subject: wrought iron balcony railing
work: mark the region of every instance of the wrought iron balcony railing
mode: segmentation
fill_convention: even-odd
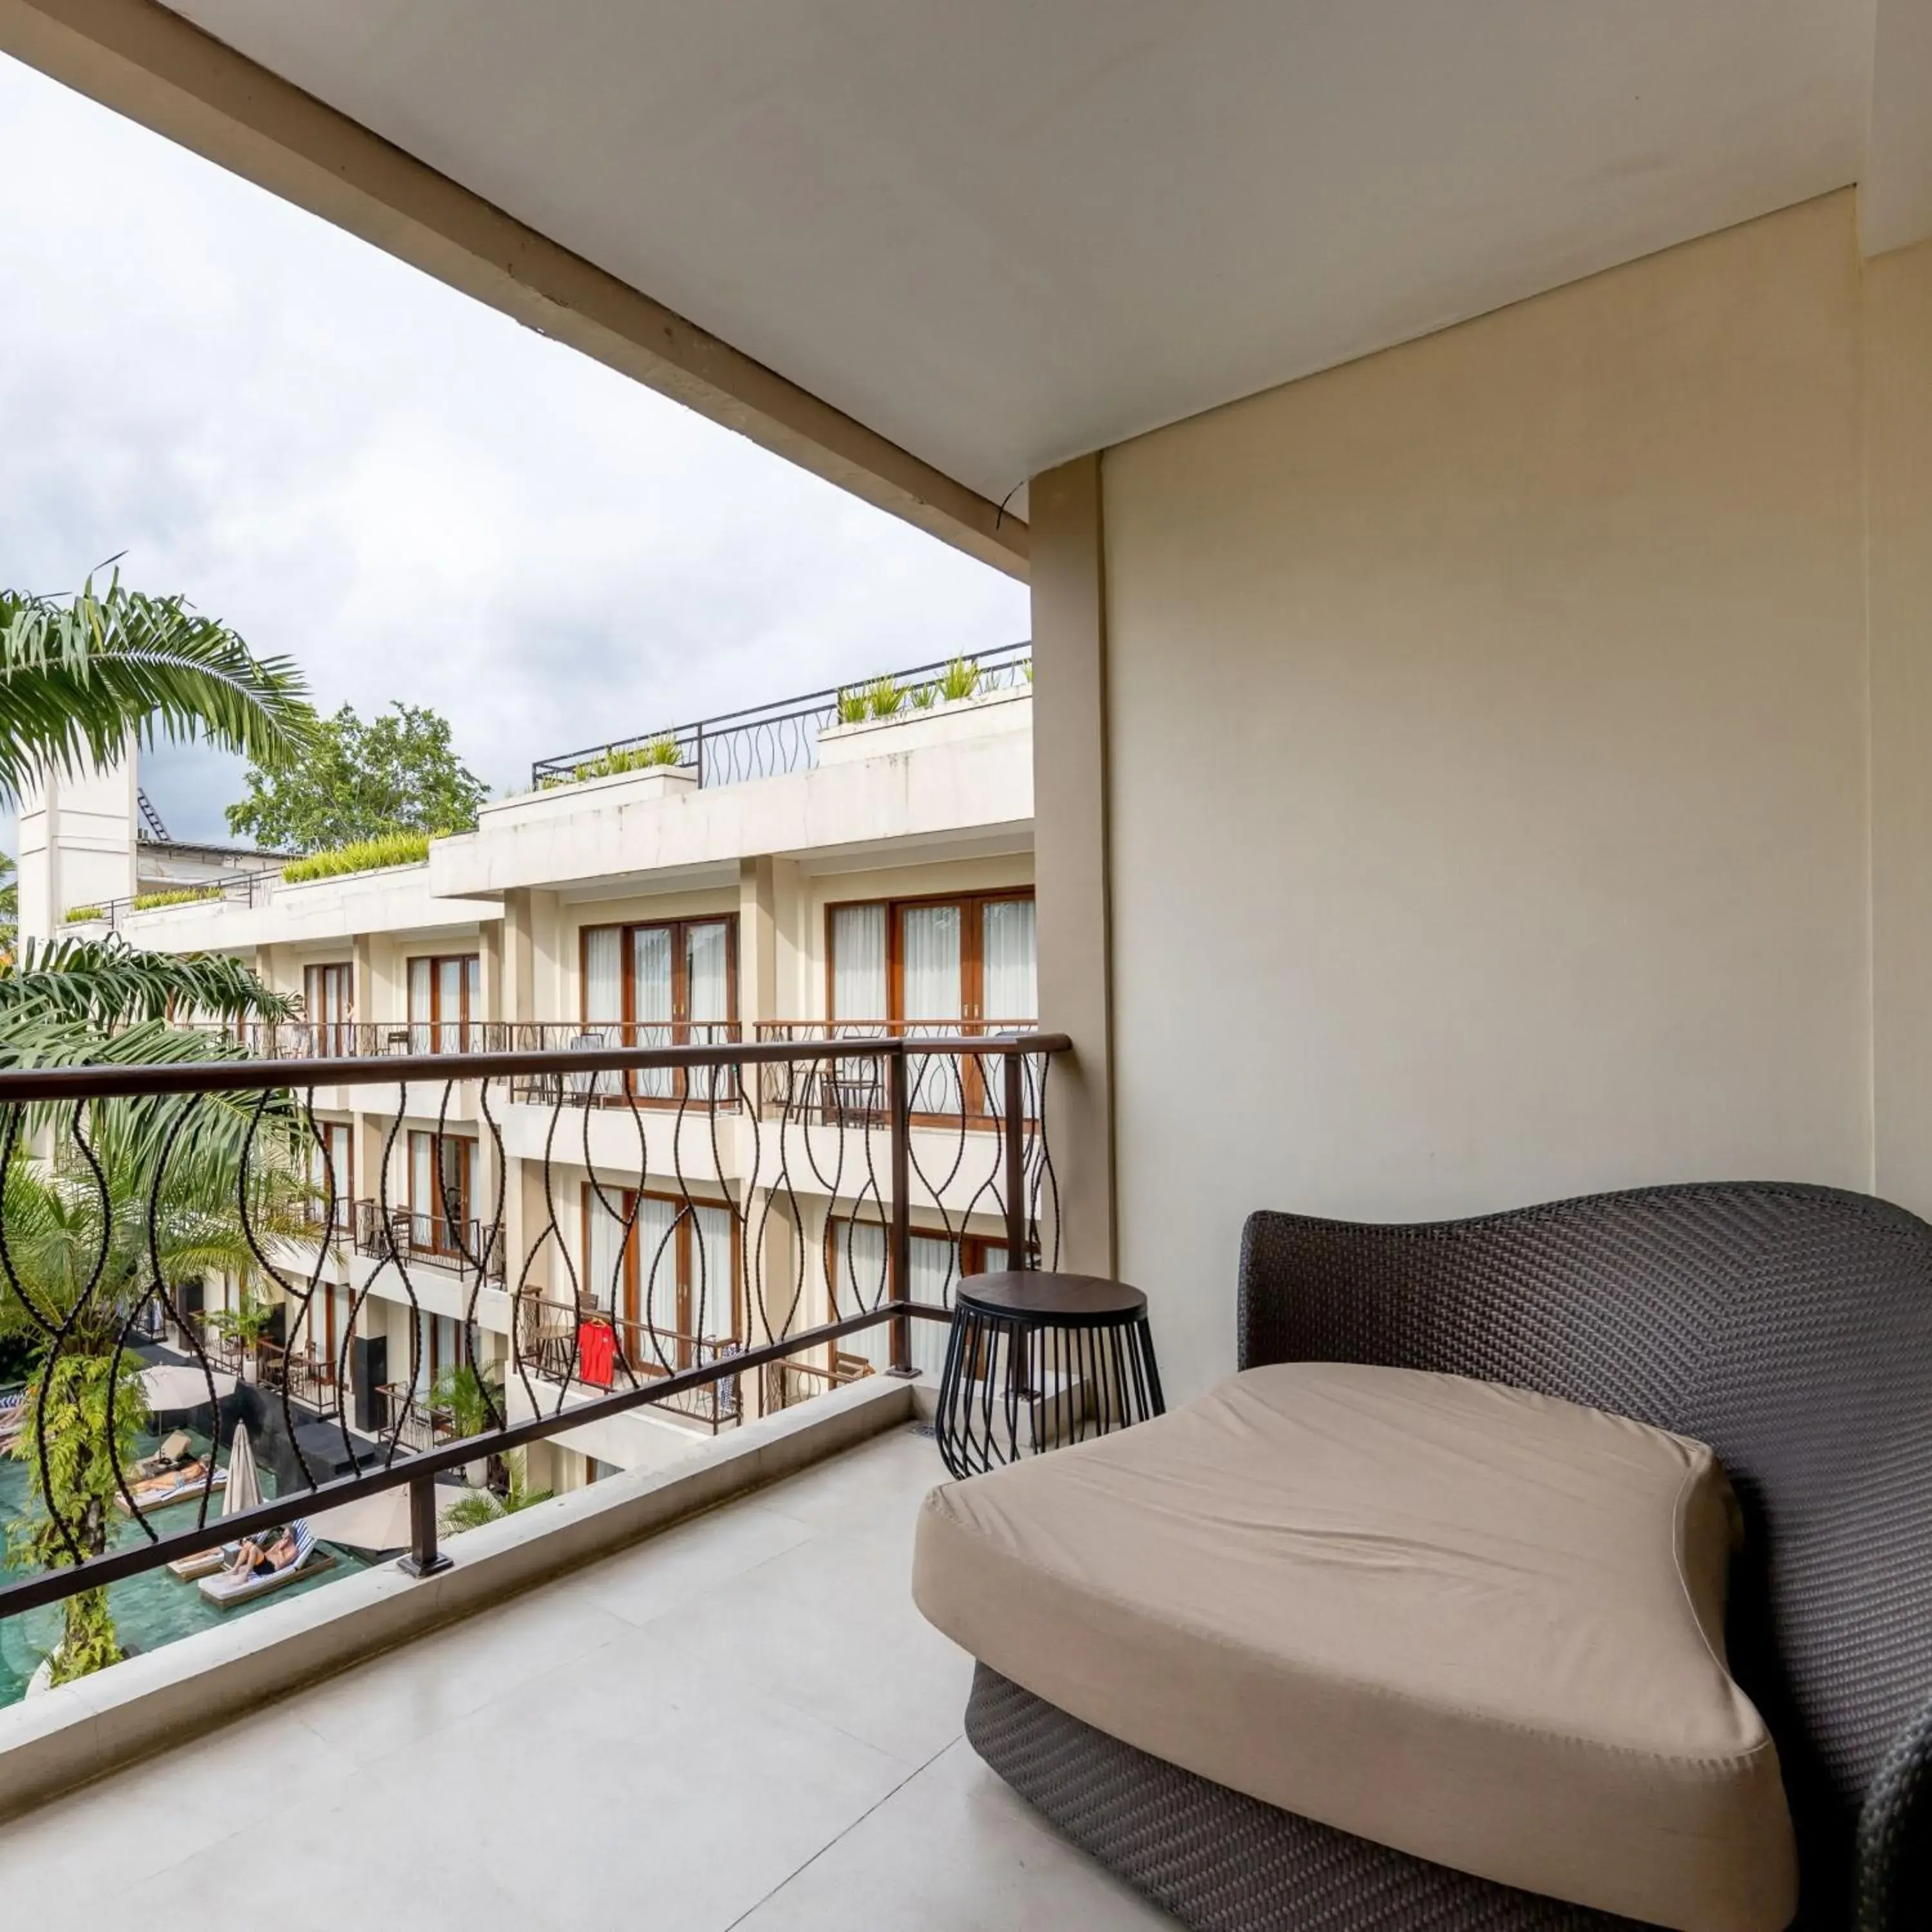
[[[819,733],[842,722],[842,706],[865,716],[917,716],[927,691],[936,696],[956,660],[935,662],[838,687],[601,744],[537,761],[532,766],[532,788],[542,789],[582,777],[663,765],[684,769],[703,787],[727,784],[807,770],[818,765]],[[964,661],[975,695],[1030,686],[1032,644],[1024,642],[974,655]]]
[[[422,1211],[406,1207],[386,1207],[380,1200],[363,1199],[355,1202],[355,1246],[358,1254],[383,1261],[403,1259],[460,1274],[480,1272],[485,1281],[501,1284],[505,1276],[506,1260],[502,1243],[493,1226],[475,1217],[448,1216],[437,1210]]]
[[[892,1036],[447,1054],[239,1060],[0,1072],[0,1162],[68,1195],[62,1216],[21,1219],[24,1191],[0,1201],[0,1292],[8,1322],[33,1338],[37,1392],[98,1386],[106,1401],[97,1454],[139,1540],[118,1546],[102,1526],[102,1498],[68,1481],[76,1405],[30,1400],[17,1448],[39,1470],[49,1566],[0,1586],[0,1617],[123,1581],[174,1559],[404,1484],[411,1493],[411,1574],[441,1568],[434,1480],[650,1405],[676,1405],[717,1426],[878,1368],[908,1373],[934,1352],[964,1262],[998,1245],[1009,1265],[1052,1264],[1058,1253],[1058,1198],[1048,1130],[1048,1076],[1061,1036]],[[311,1172],[324,1174],[322,1226],[338,1226],[314,1094],[345,1086],[379,1088],[392,1114],[377,1172],[390,1174],[404,1119],[443,1118],[459,1086],[473,1094],[483,1130],[473,1197],[402,1209],[382,1190],[364,1205],[384,1285],[342,1286],[322,1242],[308,1273],[292,1272],[286,1234],[304,1227]],[[281,1334],[250,1381],[218,1383],[214,1345],[182,1289],[185,1254],[225,1212],[253,1256],[256,1284],[282,1303]],[[194,1484],[164,1505],[135,1488],[156,1316],[179,1341],[191,1388],[170,1399],[200,1414],[203,1446]],[[1001,1102],[997,1132],[962,1136],[929,1172],[915,1128],[920,1068],[938,1060]],[[274,1474],[274,1498],[220,1518],[215,1454],[242,1419]],[[680,1145],[735,1112],[752,1151],[730,1188],[694,1184],[680,1171]],[[486,1424],[461,1438],[419,1398],[387,1414],[382,1385],[438,1392],[452,1370],[464,1371]],[[497,1124],[512,1088],[549,1097],[543,1159],[511,1167]],[[513,1309],[553,1300],[566,1312],[567,1332],[545,1341],[541,1315],[494,1330],[479,1318],[498,1256]],[[583,1076],[615,1076],[628,1154],[614,1155],[608,1121],[571,1100]],[[859,1068],[884,1103],[826,1115],[827,1070]],[[603,1314],[609,1358],[586,1380],[584,1304]],[[64,1271],[49,1244],[58,1227],[77,1234],[92,1264]],[[634,1090],[667,1073],[676,1088],[669,1121]],[[453,1248],[459,1264],[455,1317],[446,1280],[422,1300]]]
[[[629,1379],[670,1376],[698,1366],[727,1364],[745,1348],[736,1337],[693,1336],[613,1313],[608,1306],[580,1297],[574,1304],[536,1291],[520,1295],[517,1310],[524,1354],[538,1376],[549,1382],[605,1390]],[[743,1418],[739,1378],[734,1374],[668,1399],[664,1406],[707,1425],[714,1432]]]

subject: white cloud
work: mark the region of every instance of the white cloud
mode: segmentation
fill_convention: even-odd
[[[11,62],[0,57],[0,582],[62,592],[111,554],[140,588],[182,592],[264,649],[295,656],[325,708],[349,701],[366,714],[398,698],[444,711],[464,757],[496,787],[520,783],[532,757],[1024,636],[1028,616],[1023,588],[564,347],[545,340]],[[200,748],[158,754],[143,765],[148,789],[178,835],[220,836],[220,806],[239,794],[237,767]]]

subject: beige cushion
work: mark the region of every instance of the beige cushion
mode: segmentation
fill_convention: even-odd
[[[1389,1846],[1504,1883],[1691,1932],[1779,1932],[1796,1910],[1796,1854],[1772,1739],[1724,1666],[1723,1612],[1736,1508],[1722,1469],[1705,1445],[1592,1409],[1460,1378],[1340,1364],[1286,1364],[1244,1372],[1163,1419],[932,1492],[919,1522],[914,1594],[928,1619],[1004,1676],[1118,1738],[1252,1796]]]

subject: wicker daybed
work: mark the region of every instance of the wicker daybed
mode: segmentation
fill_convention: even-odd
[[[1166,1419],[934,1492],[921,1522],[915,1586],[922,1608],[979,1658],[966,1727],[980,1755],[1065,1832],[1198,1932],[1606,1932],[1640,1924],[1905,1932],[1932,1919],[1932,1227],[1887,1203],[1820,1188],[1738,1184],[1636,1190],[1454,1223],[1381,1227],[1260,1213],[1246,1226],[1240,1267],[1240,1363],[1244,1374]],[[1523,1701],[1582,1684],[1568,1730],[1522,1720]],[[1634,1658],[1640,1666],[1626,1710],[1604,1696]],[[1321,1485],[1337,1472],[1357,1495],[1330,1508]],[[1400,1611],[1440,1604],[1420,1640]],[[1216,1536],[1254,1558],[1216,1567]],[[1484,1682],[1498,1656],[1516,1661],[1508,1682]]]

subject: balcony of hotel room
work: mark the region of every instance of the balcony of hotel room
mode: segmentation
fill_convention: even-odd
[[[1030,575],[1037,688],[1026,811],[1060,1259],[1144,1286],[1178,1408],[1269,1352],[1248,1217],[1394,1260],[1321,1273],[1282,1262],[1278,1325],[1304,1358],[1438,1367],[1719,1442],[1752,1552],[1730,1572],[1748,1642],[1722,1695],[1760,1712],[1780,1763],[1806,1890],[1801,1921],[1900,1932],[1924,1922],[1932,1301],[1932,58],[1899,0],[1589,9],[975,15],[968,44],[930,10],[883,10],[870,39],[691,14],[686,34],[587,12],[525,32],[506,11],[345,44],[320,24],[196,4],[240,44],[188,130],[287,190],[310,181],[260,104],[299,99],[308,155],[326,127],[329,208],[986,559]],[[352,1578],[52,1694],[14,1721],[10,1802],[97,1780],[10,1832],[10,1878],[86,1862],[103,1903],[183,1916],[264,1855],[343,1885],[421,1897],[426,1846],[473,1826],[479,1792],[539,1789],[572,1823],[568,1857],[537,1832],[433,1881],[478,1922],[577,1924],[639,1894],[680,1925],[1166,1923],[1138,1882],[1199,1924],[1269,1923],[1328,1860],[1361,1877],[1330,1893],[1351,1928],[1436,1923],[1769,1926],[1791,1913],[1637,1912],[1498,1876],[1495,1861],[1405,1850],[1464,1788],[1388,1760],[1348,1800],[1384,1806],[1381,1837],[1133,1742],[1124,1714],[1074,1748],[1043,1690],[977,1746],[1028,1784],[1022,1732],[1040,1740],[1024,1807],[962,1740],[970,1660],[914,1610],[910,1551],[937,1467],[916,1381],[850,1371],[857,1336],[807,1330],[826,1391],[699,1439],[689,1463],[611,1476],[458,1542],[454,1569]],[[503,924],[508,1018],[584,964],[542,951],[554,916],[643,872],[700,925],[736,898],[741,1024],[840,1023],[832,984],[784,976],[776,911],[832,868],[960,824],[1018,736],[986,740],[943,809],[918,754],[611,802],[637,776],[572,779],[438,847],[428,870]],[[642,1176],[592,1220],[595,1160],[547,1180],[559,1244],[608,1264],[611,1334],[693,1362],[646,1394],[794,1375],[754,1328],[726,1363],[700,1360],[696,1216],[653,1281],[636,1230],[665,1228]],[[911,1022],[997,1003],[998,938],[966,910],[999,884],[857,890],[844,965]],[[1539,1258],[1593,1216],[1627,1217],[1614,1268],[1585,1256],[1565,1321],[1517,1320],[1526,1268],[1474,1276],[1463,1328],[1416,1318],[1405,1283],[1478,1250],[1502,1218]],[[178,115],[178,44],[112,40],[122,8],[59,14],[27,50],[136,111]],[[1156,1870],[1054,1768],[1152,1758],[1190,1794],[1130,1813],[1171,1848],[1177,1818],[1246,1800]],[[600,1133],[637,1096],[603,1102],[608,1072],[700,1071],[688,1059],[539,1069],[566,1128]],[[1672,1251],[1670,1318],[1620,1323],[1682,1204],[1721,1198],[1725,1238]],[[870,1270],[874,1238],[778,1219],[832,1306]],[[959,909],[957,1012],[923,989],[940,924],[907,909],[944,894]],[[794,1309],[742,1231],[734,1269],[782,1329]],[[565,1362],[559,1438],[617,1412]],[[1304,1732],[1245,1728],[1231,1697],[1222,1730],[1271,1766]],[[1784,1297],[1816,1346],[1786,1347],[1741,1301]],[[1523,1778],[1510,1806],[1576,1799],[1581,1780]],[[903,1288],[915,1275],[911,1214],[883,1219]],[[871,1111],[838,1091],[788,1148]],[[556,100],[583,140],[523,138]],[[1604,1843],[1612,1820],[1550,1835],[1542,1849]]]

